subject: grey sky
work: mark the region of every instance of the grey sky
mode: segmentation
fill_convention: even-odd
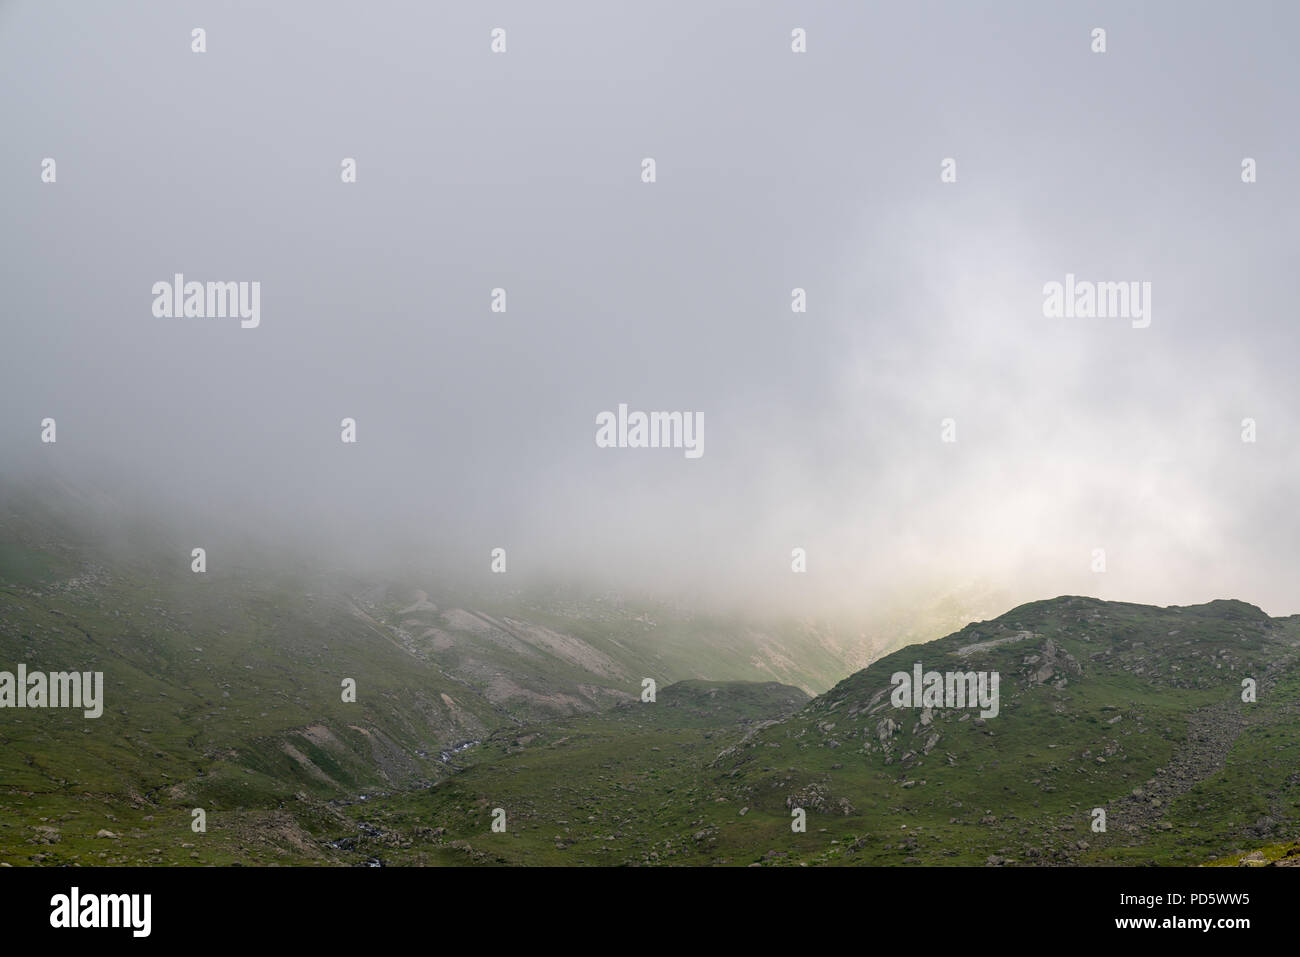
[[[1166,604],[1239,596],[1277,614],[1298,612],[1296,296],[1299,159],[1295,4],[789,3],[9,3],[0,4],[0,273],[5,289],[0,357],[0,472],[62,478],[166,513],[194,540],[242,526],[292,542],[486,572],[490,547],[507,547],[512,577],[540,574],[815,607],[860,605],[897,587],[991,582],[1025,599],[1067,593]],[[191,280],[261,281],[261,324],[153,317],[151,286],[179,271]],[[595,416],[624,402],[634,409],[703,413],[706,454],[595,447]],[[1070,272],[1085,280],[1152,282],[1152,321],[1044,318],[1042,286]],[[792,547],[808,548],[808,575],[790,573]],[[339,442],[342,417],[357,418],[359,443]],[[57,445],[39,443],[43,416],[58,420]],[[493,287],[508,289],[508,313],[488,311]],[[808,30],[808,53],[790,53],[791,28]],[[808,289],[808,314],[789,311],[794,286]],[[489,30],[506,28],[508,53],[491,54]],[[357,158],[358,183],[340,183],[342,158]],[[191,28],[207,29],[207,53],[190,53]],[[957,183],[939,183],[943,158],[957,159]],[[1107,29],[1107,53],[1090,52],[1090,30]],[[57,160],[57,184],[39,181],[43,157]],[[1240,162],[1256,158],[1259,182],[1242,184]],[[958,442],[940,443],[943,418],[956,419]],[[658,182],[639,181],[645,156],[656,158]],[[1258,442],[1240,441],[1244,417],[1258,421]],[[1106,548],[1106,574],[1089,570],[1095,547]]]

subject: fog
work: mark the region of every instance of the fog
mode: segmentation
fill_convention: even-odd
[[[0,478],[49,487],[56,480],[159,521],[188,541],[268,542],[341,565],[488,579],[491,548],[506,548],[510,583],[552,580],[794,610],[865,609],[891,595],[949,591],[980,582],[1025,600],[1067,593],[1167,605],[1236,596],[1278,615],[1300,612],[1294,584],[1300,543],[1295,304],[1300,14],[1293,5],[929,3],[223,3],[0,4],[0,280]],[[596,417],[620,407],[701,415],[704,450],[597,447]],[[260,282],[260,319],[156,317],[152,287],[180,273],[190,282]],[[1044,316],[1045,283],[1150,282],[1150,320]],[[807,573],[791,572],[792,548],[806,549]],[[791,52],[792,29],[807,30],[807,53]],[[1091,52],[1093,28],[1106,29],[1107,52]],[[791,312],[794,288],[806,289],[807,313]],[[1242,182],[1244,157],[1257,161],[1258,182]],[[341,442],[342,419],[356,420],[356,443]],[[57,421],[57,442],[40,441],[45,417]],[[193,28],[206,30],[206,53],[191,52]],[[506,30],[506,53],[491,52],[494,27]],[[956,159],[956,182],[940,182],[944,159]],[[343,159],[356,159],[356,183],[342,182]],[[655,159],[656,182],[642,182],[643,158]],[[56,182],[42,182],[43,159],[56,160]]]

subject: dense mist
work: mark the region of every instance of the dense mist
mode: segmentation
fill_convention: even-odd
[[[277,550],[333,566],[491,584],[491,549],[506,549],[509,583],[565,582],[801,613],[866,610],[901,597],[987,588],[1019,601],[1067,593],[1164,605],[1237,597],[1277,615],[1297,612],[1297,328],[1293,309],[1300,166],[1295,110],[1297,9],[1286,3],[1252,3],[1231,18],[1198,3],[1094,4],[1086,15],[1045,5],[653,3],[380,4],[365,18],[339,3],[74,4],[11,2],[0,5],[0,208],[4,212],[0,357],[0,475],[5,488],[73,495],[108,525],[140,516],[182,543],[210,544],[214,565],[242,547]],[[703,450],[598,446],[597,418],[620,408],[695,414]],[[158,315],[156,283],[260,283],[259,321]],[[1079,281],[1150,283],[1144,318],[1045,315],[1045,285]],[[1105,54],[1089,49],[1093,27],[1108,31]],[[792,29],[806,29],[807,53],[791,52]],[[191,51],[193,28],[206,30],[206,53]],[[1243,158],[1256,161],[1258,181],[1242,182]],[[806,573],[791,571],[794,548],[806,550]],[[491,51],[495,27],[506,30],[506,52]],[[42,442],[44,419],[56,420],[57,441]]]

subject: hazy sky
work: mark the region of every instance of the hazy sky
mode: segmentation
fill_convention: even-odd
[[[1294,576],[1300,561],[1296,278],[1300,163],[1295,3],[569,3],[68,3],[0,2],[0,322],[0,474],[52,475],[167,514],[196,542],[238,526],[345,555],[380,554],[488,575],[489,549],[506,547],[512,581],[539,574],[779,602],[852,605],[904,585],[944,588],[985,580],[1025,599],[1068,593],[1163,604],[1239,596],[1277,614],[1300,612]],[[705,451],[597,448],[596,415],[618,407],[702,413]],[[1150,327],[1119,318],[1045,318],[1043,286],[1072,273],[1085,280],[1151,282]],[[261,323],[153,316],[153,283],[186,280],[261,282]],[[808,573],[791,573],[791,548],[808,549]],[[340,442],[340,419],[357,419],[357,444]],[[57,419],[57,444],[40,443],[44,417]],[[807,289],[807,314],[791,312],[792,288]],[[206,29],[207,53],[191,53],[192,28]],[[357,183],[341,182],[342,158],[356,158]],[[1258,183],[1242,183],[1242,158],[1256,159]],[[507,312],[490,311],[494,287],[507,289]],[[490,51],[492,28],[506,29],[506,53]],[[807,53],[791,52],[793,28],[807,30]],[[1093,27],[1106,28],[1106,53],[1091,52]],[[942,184],[940,163],[954,157],[958,181]],[[642,183],[642,158],[655,158],[657,182]],[[43,158],[57,161],[57,182],[41,182]],[[941,442],[943,419],[955,419],[957,442]],[[1092,572],[1093,548],[1105,548],[1106,573]],[[1256,420],[1257,442],[1241,441],[1245,417]]]

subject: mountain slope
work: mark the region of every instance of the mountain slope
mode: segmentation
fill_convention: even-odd
[[[352,815],[386,823],[392,862],[500,862],[995,864],[1198,863],[1274,841],[1293,839],[1300,827],[1300,618],[1275,619],[1237,600],[1166,609],[1067,596],[1022,606],[992,621],[975,623],[942,640],[904,649],[851,676],[788,718],[737,727],[720,721],[710,734],[648,744],[614,723],[542,739],[509,753],[474,752],[470,769],[417,797],[381,802]],[[918,661],[926,672],[999,672],[999,714],[981,719],[978,708],[895,708],[891,675],[911,671]],[[653,795],[651,815],[620,815],[629,788]],[[490,831],[491,809],[501,806],[520,826],[501,835]],[[566,768],[562,788],[554,790],[543,768]],[[1257,702],[1242,701],[1242,680],[1257,682]],[[794,810],[806,813],[806,832],[791,831]],[[1095,808],[1105,812],[1105,830],[1094,830]]]
[[[93,720],[67,709],[0,709],[0,861],[17,863],[524,862],[1200,863],[1294,841],[1297,825],[1300,617],[1273,619],[1241,601],[1161,608],[1072,597],[1036,602],[880,659],[807,703],[854,659],[893,648],[911,629],[874,636],[807,623],[759,624],[652,603],[550,590],[460,592],[429,582],[375,582],[273,556],[215,551],[205,574],[192,573],[185,545],[123,520],[93,533],[74,506],[10,490],[0,496],[0,671],[103,671],[104,715]],[[922,671],[999,674],[997,717],[966,707],[894,708],[891,675]],[[521,826],[498,836],[488,824],[496,806]],[[606,830],[632,792],[641,811]],[[645,677],[661,688],[655,703],[639,700]],[[209,815],[205,835],[190,830],[195,808]],[[807,813],[807,832],[790,831],[795,808]],[[1255,683],[1257,702],[1241,700],[1246,679]],[[340,694],[347,679],[356,682],[355,703]],[[1092,829],[1097,808],[1106,815],[1106,830]]]
[[[964,862],[1192,862],[1254,838],[1292,835],[1300,824],[1300,734],[1298,730],[1300,631],[1297,618],[1273,619],[1242,601],[1216,601],[1202,606],[1161,608],[1068,597],[1022,606],[991,622],[976,623],[940,641],[904,649],[851,676],[786,722],[768,729],[717,761],[735,793],[744,795],[786,830],[790,806],[808,808],[810,833],[853,835],[856,857],[881,863]],[[999,671],[1001,677],[999,714],[985,720],[972,708],[893,708],[891,674],[912,671],[917,661],[935,672]],[[802,840],[802,852],[818,860],[844,858],[848,852]],[[1244,679],[1256,681],[1258,702],[1242,702]],[[1106,813],[1106,831],[1091,828],[1097,807]]]
[[[794,668],[800,682],[820,683],[837,669],[825,635],[796,627],[767,633],[746,622],[705,619],[665,609],[655,615],[624,602],[504,595],[462,602],[415,587],[361,580],[271,555],[213,551],[206,572],[191,572],[189,549],[152,528],[118,520],[107,531],[84,520],[78,500],[6,487],[0,499],[0,672],[103,672],[105,702],[102,716],[87,720],[79,709],[0,709],[0,859],[42,863],[163,861],[314,859],[328,854],[302,832],[298,817],[330,819],[330,800],[426,784],[447,776],[450,755],[500,729],[597,711],[636,697],[646,676],[663,686],[682,676],[767,679],[783,661],[816,660],[816,668]],[[196,807],[227,828],[226,839],[195,842],[189,817]],[[133,838],[95,838],[101,829],[138,835]],[[355,681],[355,702],[343,701],[343,682]]]

